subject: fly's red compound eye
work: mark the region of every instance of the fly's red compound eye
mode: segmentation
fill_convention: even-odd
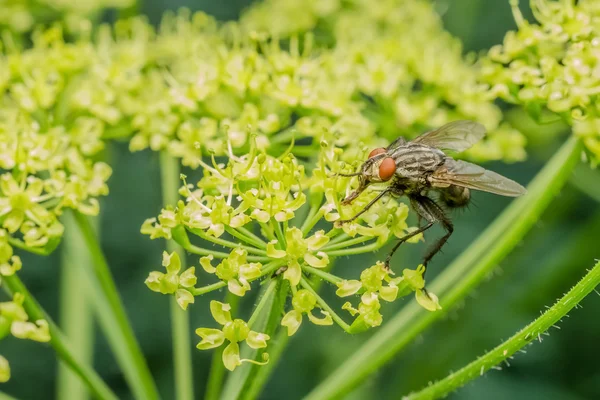
[[[381,163],[379,167],[379,177],[382,181],[386,181],[390,179],[394,174],[396,170],[396,166],[395,162],[393,158],[387,157]]]
[[[373,150],[369,153],[368,159],[373,157],[386,152],[385,148],[377,148]]]

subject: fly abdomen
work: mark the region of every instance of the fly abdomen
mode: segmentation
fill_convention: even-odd
[[[459,208],[468,205],[470,198],[470,190],[467,188],[454,185],[451,185],[439,191],[440,193],[440,200],[444,202],[448,207],[453,208]]]

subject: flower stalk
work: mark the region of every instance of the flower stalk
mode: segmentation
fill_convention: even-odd
[[[548,330],[560,321],[600,284],[600,261],[567,293],[535,320],[513,336],[495,348],[459,370],[450,374],[443,379],[430,385],[422,390],[410,394],[402,398],[409,400],[420,400],[441,398],[481,376],[495,366],[512,358],[516,352],[538,340],[542,342],[542,335],[546,335]]]
[[[24,298],[23,306],[29,316],[33,320],[44,320],[48,322],[50,337],[50,344],[60,358],[86,385],[91,393],[101,399],[115,400],[118,398],[90,366],[81,362],[68,345],[64,335],[58,327],[41,307],[34,298],[17,275],[17,273],[9,276],[3,276],[2,286],[8,294],[12,296],[17,293],[21,294]]]

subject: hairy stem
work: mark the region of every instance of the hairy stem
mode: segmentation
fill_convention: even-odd
[[[171,296],[170,302],[171,324],[172,342],[174,365],[175,399],[180,400],[192,400],[194,396],[193,378],[191,352],[192,348],[190,334],[190,325],[188,313],[179,306],[174,296]],[[176,204],[179,197],[178,191],[180,186],[179,180],[180,176],[180,167],[178,161],[164,151],[160,153],[160,161],[162,196],[164,205],[172,204]],[[186,266],[186,254],[182,247],[178,245],[175,241],[169,240],[166,244],[167,251],[171,252],[175,251],[179,255],[182,265]]]
[[[117,290],[108,265],[97,238],[87,217],[77,212],[73,212],[79,229],[94,263],[87,265],[78,266],[88,271],[92,288],[92,298],[99,317],[100,324],[117,361],[121,367],[128,383],[137,398],[149,399],[153,400],[160,398],[155,384],[140,347],[136,339]]]
[[[532,227],[565,183],[580,157],[582,143],[575,137],[571,137],[553,157],[529,185],[529,193],[511,204],[478,239],[449,266],[434,282],[429,288],[434,293],[440,295],[442,310],[435,312],[426,312],[413,300],[388,322],[341,366],[307,396],[307,399],[320,399],[343,395],[352,389],[389,360],[429,326],[470,293],[488,274],[521,240]]]
[[[7,293],[12,297],[16,292],[21,294],[25,297],[23,305],[30,319],[34,321],[43,319],[48,322],[51,339],[50,344],[60,358],[87,386],[90,392],[99,399],[117,400],[117,397],[90,366],[81,362],[70,348],[64,335],[53,321],[37,302],[16,274],[9,276],[3,276],[3,280],[2,285]]]
[[[434,399],[443,397],[472,380],[480,376],[494,366],[510,358],[518,351],[538,338],[541,343],[541,335],[560,320],[600,284],[600,262],[598,262],[574,287],[538,318],[502,344],[456,372],[422,390],[409,395],[404,399]]]
[[[94,325],[92,309],[90,305],[88,281],[80,265],[92,263],[81,237],[76,234],[77,226],[72,214],[68,213],[63,216],[63,223],[65,227],[61,256],[60,309],[60,324],[71,345],[72,350],[82,362],[89,365],[93,364]],[[80,378],[74,374],[68,365],[60,363],[58,371],[56,394],[57,398],[86,399],[88,395],[88,390]]]

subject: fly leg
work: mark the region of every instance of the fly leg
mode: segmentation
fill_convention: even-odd
[[[390,252],[386,258],[384,262],[384,266],[387,270],[391,270],[389,266],[392,258],[394,254],[402,244],[408,240],[416,235],[425,231],[434,225],[435,221],[430,221],[424,226],[417,229],[398,239],[398,241]]]
[[[446,231],[445,235],[438,239],[436,243],[429,249],[424,257],[422,265],[426,268],[431,259],[439,252],[452,234],[454,229],[452,222],[441,207],[433,200],[425,196],[421,196],[414,200],[418,204],[425,210],[427,214],[426,218],[430,221],[432,217],[437,222],[439,222]]]
[[[384,196],[392,191],[391,189],[386,189],[382,191],[372,200],[360,211],[357,214],[350,218],[346,220],[340,220],[336,221],[335,226],[339,226],[345,223],[351,222],[353,221],[365,212],[370,208],[379,200]]]
[[[426,196],[411,196],[410,198],[412,207],[419,217],[426,220],[427,224],[399,239],[397,243],[388,255],[384,263],[386,268],[389,269],[389,265],[392,257],[402,243],[420,233],[424,232],[436,223],[439,223],[443,226],[447,233],[435,243],[435,244],[426,254],[423,261],[423,266],[427,269],[427,265],[433,257],[443,246],[453,232],[453,226],[450,220],[446,215],[441,207],[433,200]]]

